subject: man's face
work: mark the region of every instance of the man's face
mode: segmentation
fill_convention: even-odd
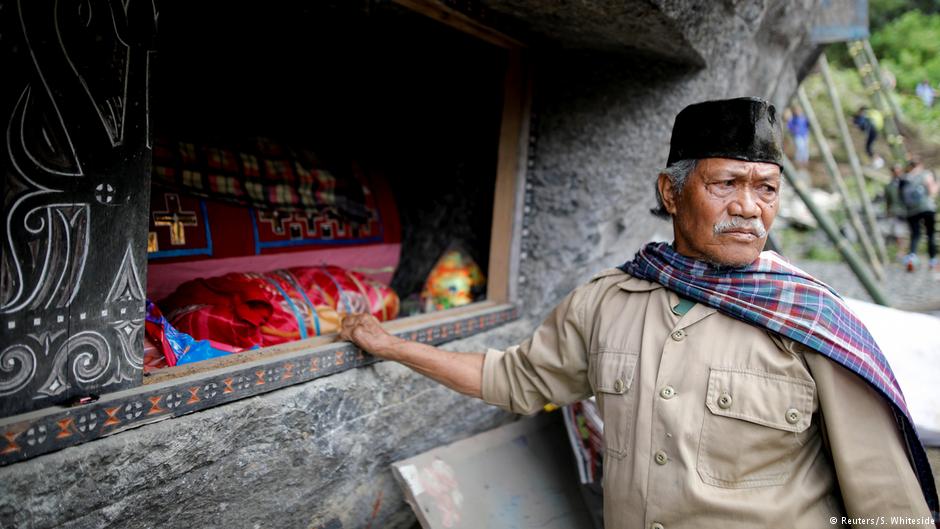
[[[701,159],[686,181],[681,193],[676,193],[667,175],[660,175],[658,185],[666,209],[673,217],[676,251],[683,255],[723,266],[744,266],[756,260],[765,245],[768,232],[777,213],[781,175],[779,167],[773,163],[751,162],[721,158]]]

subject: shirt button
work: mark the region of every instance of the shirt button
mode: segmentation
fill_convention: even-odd
[[[661,450],[657,451],[654,457],[655,462],[660,465],[664,465],[668,462],[668,458],[666,454],[666,453]]]
[[[795,424],[799,422],[802,417],[801,412],[794,408],[792,408],[786,411],[786,421],[790,424]]]
[[[730,394],[726,393],[722,393],[718,398],[717,402],[719,407],[722,409],[729,409],[732,405],[733,400]]]
[[[615,380],[614,385],[614,391],[619,394],[624,392],[625,386],[623,380],[619,378]]]
[[[665,529],[662,523],[655,522],[650,525],[650,529]]]
[[[669,386],[666,386],[660,390],[660,396],[664,399],[668,400],[675,396],[676,393],[673,387]]]
[[[680,329],[671,333],[671,338],[675,341],[682,341],[686,337],[686,333],[684,330]]]

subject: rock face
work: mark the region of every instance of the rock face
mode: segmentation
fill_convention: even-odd
[[[654,182],[667,157],[673,117],[687,104],[704,100],[753,95],[768,98],[782,112],[807,64],[815,60],[818,51],[805,40],[806,26],[815,2],[659,2],[695,54],[703,56],[707,67],[678,63],[655,56],[589,52],[578,49],[537,50],[535,110],[537,121],[533,126],[537,139],[535,162],[526,179],[532,185],[520,271],[525,283],[519,290],[525,309],[533,319],[540,319],[553,303],[599,270],[627,261],[642,244],[652,239],[671,239],[671,225],[648,214],[654,203]]]
[[[94,527],[143,528],[242,527],[246,528],[369,527],[408,527],[415,521],[390,473],[391,462],[497,426],[511,417],[474,399],[465,398],[390,362],[336,375],[314,384],[305,384],[138,429],[0,469],[3,490],[0,502],[0,524],[4,527],[85,529]]]
[[[522,320],[448,347],[464,351],[504,346],[523,340],[559,299],[599,270],[622,263],[649,239],[671,239],[671,225],[652,216],[654,178],[666,159],[673,117],[684,105],[705,99],[752,95],[770,98],[781,110],[816,52],[806,39],[814,0],[670,0],[603,2],[489,0],[486,6],[526,27],[537,40],[531,51],[536,64],[533,133],[537,139],[527,179],[527,204],[518,289]],[[381,363],[141,428],[0,469],[0,527],[47,528],[338,527],[410,527],[415,521],[389,471],[390,462],[502,424],[512,416],[444,389],[396,364]]]

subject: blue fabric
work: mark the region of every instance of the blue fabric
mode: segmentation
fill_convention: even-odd
[[[163,316],[156,310],[152,300],[146,300],[147,308],[146,320],[162,328],[166,342],[176,359],[176,365],[186,364],[228,355],[232,353],[211,346],[210,340],[195,340],[192,336],[178,330]]]
[[[807,118],[802,115],[794,115],[788,122],[787,126],[792,135],[798,137],[805,137],[809,135],[809,124]]]

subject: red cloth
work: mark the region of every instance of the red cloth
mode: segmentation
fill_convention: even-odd
[[[287,268],[264,273],[231,273],[223,276],[186,282],[160,304],[172,325],[198,340],[207,339],[239,348],[264,347],[333,332],[339,328],[339,312],[369,312],[382,321],[395,319],[399,308],[399,298],[392,289],[361,274],[333,266]]]

